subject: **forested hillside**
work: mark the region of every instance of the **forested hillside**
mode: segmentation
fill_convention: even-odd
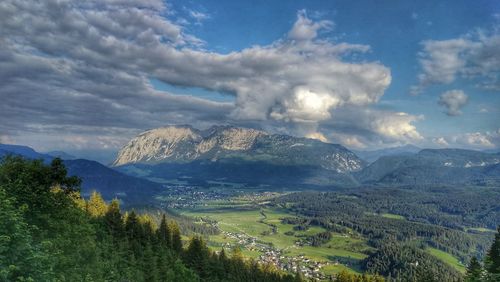
[[[286,208],[296,214],[296,218],[284,218],[283,221],[290,224],[297,224],[297,228],[306,229],[315,226],[320,226],[332,232],[347,234],[358,234],[367,240],[368,245],[374,248],[359,265],[365,272],[382,274],[390,281],[462,281],[464,277],[461,272],[435,255],[441,252],[453,254],[470,267],[465,277],[467,281],[499,281],[500,266],[500,226],[492,246],[491,236],[484,232],[477,232],[475,226],[491,226],[498,223],[498,216],[496,216],[497,192],[480,190],[487,196],[490,192],[491,202],[486,196],[480,199],[474,197],[475,191],[468,192],[460,190],[446,198],[440,195],[449,191],[442,186],[442,191],[420,189],[407,191],[403,189],[384,190],[370,189],[354,192],[348,194],[331,192],[302,192],[289,194],[273,200],[276,205]],[[476,271],[481,266],[475,257],[484,255],[485,270]],[[477,210],[490,210],[493,214],[478,213]],[[454,216],[447,215],[446,208],[453,211]],[[472,266],[474,274],[469,273]],[[472,274],[475,278],[470,280]]]
[[[88,201],[81,198],[78,191],[81,180],[75,177],[67,177],[65,168],[60,160],[56,159],[48,166],[39,161],[30,161],[15,157],[8,157],[0,164],[0,281],[301,281],[301,278],[279,272],[270,267],[258,265],[251,261],[245,261],[237,251],[230,257],[223,251],[217,254],[208,250],[203,241],[195,236],[184,248],[179,229],[175,222],[169,221],[164,217],[158,226],[148,215],[137,215],[134,211],[122,214],[117,200],[108,205],[96,192]]]

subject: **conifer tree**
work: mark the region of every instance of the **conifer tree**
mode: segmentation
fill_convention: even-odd
[[[56,158],[51,161],[50,168],[50,174],[51,186],[60,185],[67,194],[77,191],[78,192],[80,191],[81,179],[75,176],[67,177],[67,170],[63,162],[60,158]]]
[[[170,226],[170,228],[172,235],[172,249],[175,253],[180,254],[182,250],[182,241],[179,227],[176,222],[172,222]]]
[[[152,282],[159,281],[159,278],[160,274],[158,269],[157,260],[156,254],[154,253],[150,244],[147,244],[145,248],[144,255],[144,256],[141,262],[144,275],[144,281],[148,282],[150,281]]]
[[[109,232],[114,238],[119,239],[124,237],[124,225],[122,217],[120,210],[120,204],[117,199],[113,199],[108,208],[104,216],[104,222]]]
[[[485,269],[487,270],[489,279],[492,281],[500,281],[500,226],[499,226],[492,245],[488,252],[487,251],[487,255],[485,259]]]
[[[104,200],[100,194],[94,190],[91,194],[90,198],[87,202],[86,207],[87,212],[92,216],[95,217],[100,217],[104,216],[108,209],[106,202]]]
[[[191,239],[189,244],[185,252],[184,256],[184,260],[186,264],[189,268],[194,269],[202,278],[206,278],[208,275],[208,263],[209,251],[205,243],[200,237],[196,236]]]
[[[141,227],[138,220],[137,215],[135,211],[131,211],[128,215],[126,219],[125,226],[125,230],[127,235],[131,240],[138,239],[141,237]]]
[[[157,235],[158,241],[160,245],[168,248],[172,248],[172,243],[171,245],[172,237],[171,232],[167,222],[165,214],[163,214],[160,225],[157,231]]]
[[[466,282],[480,282],[483,270],[483,269],[480,263],[477,259],[476,257],[473,257],[470,262],[467,268],[465,279]]]
[[[143,236],[142,235],[143,231],[138,219],[137,215],[135,211],[131,211],[128,216],[125,223],[125,232],[127,236],[131,250],[138,260],[142,256],[143,250],[142,240]]]

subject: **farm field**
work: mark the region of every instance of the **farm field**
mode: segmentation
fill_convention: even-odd
[[[452,255],[440,250],[433,248],[427,248],[427,251],[434,256],[441,260],[450,265],[462,273],[465,273],[465,267],[458,259],[453,256]]]
[[[214,201],[198,208],[181,210],[179,214],[196,218],[203,218],[217,221],[220,230],[234,234],[242,234],[256,238],[257,243],[268,245],[280,251],[284,257],[302,257],[314,261],[328,264],[324,266],[323,272],[328,275],[339,272],[345,269],[351,272],[359,273],[358,261],[366,257],[365,251],[370,249],[363,239],[350,237],[343,234],[332,233],[332,239],[318,247],[296,244],[298,240],[326,231],[323,227],[313,226],[305,230],[294,230],[294,225],[282,223],[281,218],[295,216],[282,209],[254,206],[243,200],[237,200],[230,204],[226,202]],[[222,233],[208,237],[208,246],[216,250],[222,247],[229,247],[240,246],[244,255],[255,259],[264,253],[251,246],[243,244],[236,239]]]

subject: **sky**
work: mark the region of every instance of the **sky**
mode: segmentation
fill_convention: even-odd
[[[256,128],[272,132],[319,139],[326,142],[339,143],[351,149],[367,150],[411,144],[421,147],[496,150],[500,148],[500,1],[494,1],[248,1],[210,0],[206,1],[114,0],[51,0],[41,1],[5,0],[0,2],[0,143],[28,145],[40,151],[60,150],[85,155],[115,152],[141,131],[171,124],[189,124],[201,129],[214,125],[226,124]]]

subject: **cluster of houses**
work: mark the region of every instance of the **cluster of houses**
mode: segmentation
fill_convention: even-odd
[[[328,262],[318,262],[310,259],[302,255],[291,257],[285,256],[278,250],[272,250],[265,253],[259,257],[259,262],[263,263],[272,264],[278,268],[286,271],[295,273],[299,272],[306,278],[319,281],[328,278],[322,273],[321,268],[331,263]],[[338,261],[332,264],[338,264]]]
[[[339,262],[320,262],[312,260],[302,255],[292,257],[284,255],[283,250],[278,249],[266,244],[259,243],[256,238],[243,233],[223,232],[224,236],[237,240],[237,245],[244,247],[252,251],[258,251],[262,253],[258,258],[258,262],[262,264],[271,264],[282,270],[290,272],[300,272],[305,278],[316,280],[323,280],[327,278],[322,272],[321,269],[325,266],[331,264],[337,265]],[[226,243],[225,247],[229,248],[234,247],[230,243]]]
[[[176,208],[193,208],[199,206],[202,202],[210,200],[218,200],[223,199],[228,197],[228,195],[214,190],[200,191],[199,187],[187,185],[166,185],[168,192],[163,196],[169,199],[162,202],[162,207],[175,209]]]

